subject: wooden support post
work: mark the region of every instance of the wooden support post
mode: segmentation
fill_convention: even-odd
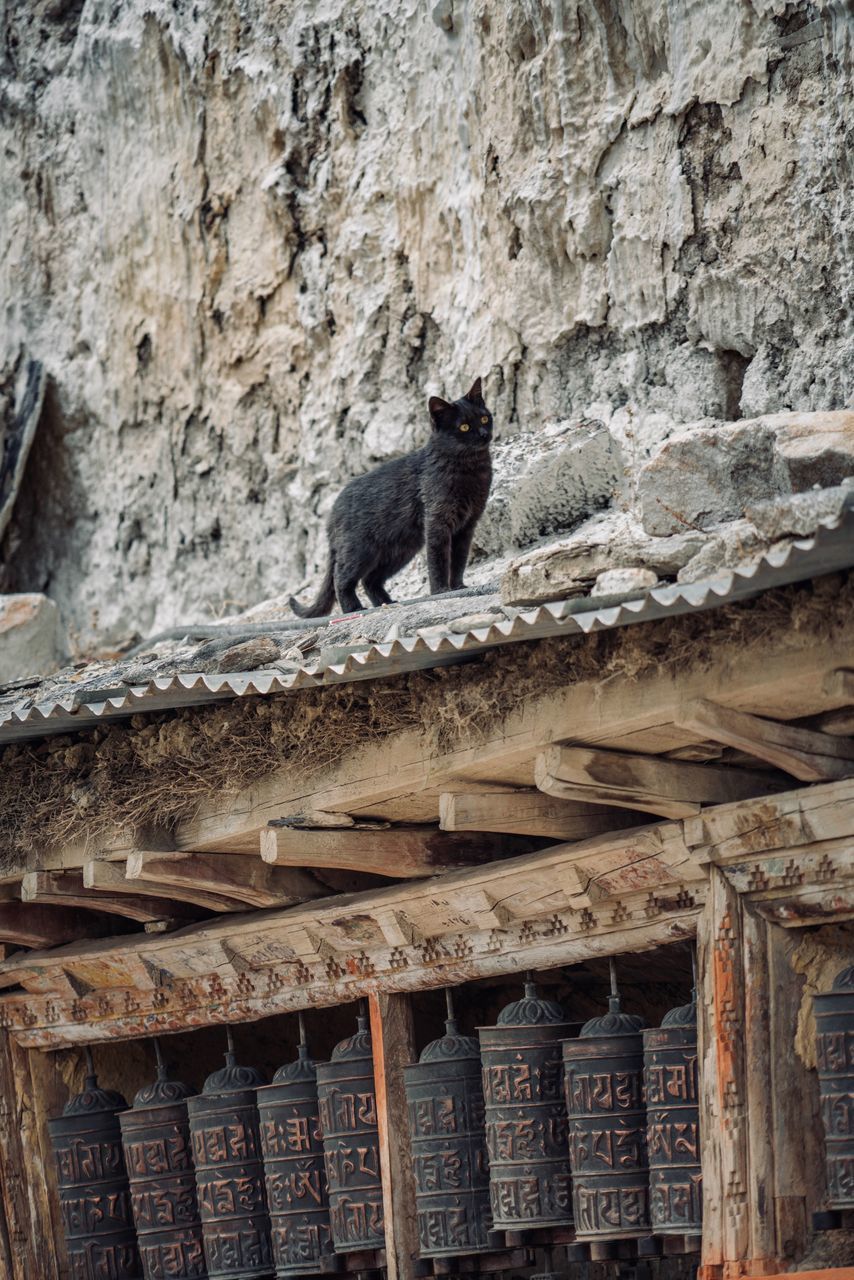
[[[11,1264],[9,1270],[3,1273],[5,1280],[61,1280],[62,1238],[57,1243],[54,1236],[55,1224],[46,1187],[46,1172],[34,1106],[34,1091],[27,1054],[7,1033],[0,1040],[0,1183]],[[5,1246],[0,1242],[0,1258]]]
[[[403,994],[372,993],[369,997],[371,1033],[374,1059],[382,1181],[388,1280],[413,1280],[419,1248],[410,1137],[402,1068],[415,1060],[414,1026],[410,998]]]
[[[699,990],[698,1001],[704,1218],[700,1280],[733,1280],[737,1277],[769,1276],[789,1269],[801,1260],[810,1238],[809,1219],[824,1184],[817,1088],[805,1065],[796,1058],[795,1044],[802,985],[788,959],[797,942],[784,929],[763,919],[737,892],[721,868],[712,865],[709,895],[698,925]]]

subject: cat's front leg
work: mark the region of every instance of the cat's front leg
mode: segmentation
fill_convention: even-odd
[[[428,524],[426,535],[428,571],[431,594],[438,594],[449,590],[451,558],[451,533],[445,524]]]
[[[473,520],[464,526],[452,537],[450,563],[450,588],[454,590],[460,589],[464,586],[463,577],[467,563],[477,520]]]

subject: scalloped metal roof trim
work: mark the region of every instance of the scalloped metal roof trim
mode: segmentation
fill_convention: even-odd
[[[616,604],[584,609],[578,598],[540,605],[520,613],[517,617],[463,633],[434,637],[414,636],[354,649],[342,660],[286,672],[272,670],[214,675],[199,673],[160,677],[98,701],[95,692],[83,703],[78,695],[0,714],[0,743],[85,729],[102,720],[127,718],[138,711],[152,712],[251,696],[261,696],[366,679],[378,679],[408,671],[455,663],[500,645],[559,635],[584,634],[715,608],[786,584],[854,566],[854,510],[850,509],[808,538],[797,539],[783,547],[772,547],[755,566],[739,566],[694,583],[654,588],[641,597]]]

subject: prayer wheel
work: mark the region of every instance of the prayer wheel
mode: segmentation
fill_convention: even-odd
[[[383,1210],[375,1087],[371,1041],[366,1018],[359,1016],[355,1034],[336,1045],[329,1062],[317,1064],[319,1106],[329,1197],[332,1234],[335,1250],[343,1253],[384,1248]]]
[[[265,1172],[267,1199],[271,1221],[273,1254],[277,1280],[292,1276],[314,1274],[323,1270],[325,1261],[333,1254],[327,1186],[319,1109],[316,1065],[309,1055],[300,1014],[300,1041],[297,1060],[276,1071],[272,1084],[258,1090],[261,1143]]]
[[[502,1009],[496,1026],[479,1029],[484,1088],[486,1141],[490,1168],[490,1198],[495,1229],[506,1230],[569,1226],[572,1222],[571,1184],[567,1150],[567,1120],[562,1089],[561,1041],[573,1031],[558,1003],[538,997],[534,983],[526,981],[523,997]]]
[[[817,1031],[817,1059],[822,1121],[825,1135],[828,1202],[831,1208],[837,1210],[854,1210],[854,965],[837,974],[830,992],[814,997],[814,1009]]]
[[[573,1181],[576,1232],[578,1241],[601,1243],[649,1235],[649,1180],[646,1144],[646,1114],[644,1104],[642,1018],[620,1012],[620,1001],[613,982],[608,1013],[585,1023],[578,1038],[563,1045],[567,1112],[569,1116],[569,1150]]]
[[[651,1226],[654,1234],[691,1236],[700,1235],[702,1222],[702,1184],[699,1133],[699,1101],[697,1039],[697,1012],[695,999],[688,1004],[673,1009],[666,1014],[660,1027],[643,1031],[644,1059],[644,1082],[646,1094]]]
[[[189,1100],[188,1107],[198,1197],[209,1280],[269,1280],[273,1275],[270,1224],[265,1201],[256,1095],[256,1088],[266,1082],[256,1069],[237,1065],[230,1030],[225,1066],[208,1077],[201,1094]]]
[[[169,1080],[158,1042],[154,1040],[158,1074],[155,1082],[142,1088],[135,1096],[133,1107],[120,1116],[123,1146],[130,1186],[131,1201],[145,1280],[205,1280],[207,1275],[192,1156],[187,1106],[192,1089],[181,1082]]]
[[[418,1063],[403,1069],[411,1136],[421,1257],[442,1257],[486,1251],[491,1224],[480,1052],[477,1040],[460,1034],[447,991],[448,1013],[444,1036],[430,1043],[422,1052]]]
[[[47,1122],[55,1157],[61,1210],[72,1280],[138,1280],[143,1276],[133,1223],[129,1186],[123,1153],[118,1113],[128,1107],[120,1093],[98,1087],[90,1050],[86,1049],[87,1073],[83,1091],[68,1102],[61,1117]]]

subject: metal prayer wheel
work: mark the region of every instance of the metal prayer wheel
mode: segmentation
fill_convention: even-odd
[[[317,1064],[319,1106],[329,1197],[332,1234],[335,1250],[341,1253],[384,1248],[383,1208],[374,1074],[371,1041],[365,1017],[359,1016],[355,1034],[336,1045],[329,1062]]]
[[[605,1242],[650,1234],[649,1206],[649,1181],[646,1144],[646,1118],[643,1089],[643,1019],[622,1013],[612,978],[612,993],[607,1014],[586,1022],[576,1040],[566,1042],[563,1047],[576,1232],[578,1241]]]
[[[158,1042],[154,1040],[158,1078],[136,1094],[132,1108],[120,1116],[123,1146],[130,1185],[131,1201],[145,1280],[176,1280],[205,1279],[207,1275],[192,1156],[187,1106],[192,1089],[181,1082],[169,1080]]]
[[[403,1069],[410,1127],[421,1257],[453,1256],[487,1250],[491,1222],[482,1076],[478,1040],[460,1035],[447,991],[448,1013],[444,1035],[424,1048],[418,1063]]]
[[[253,1068],[237,1066],[230,1030],[225,1066],[208,1077],[201,1094],[189,1100],[188,1109],[197,1190],[209,1280],[268,1280],[273,1275],[270,1224],[265,1201],[256,1095],[256,1087],[265,1083],[263,1076]]]
[[[660,1027],[643,1031],[644,1059],[644,1081],[647,1111],[647,1143],[649,1167],[650,1215],[653,1233],[661,1235],[699,1235],[702,1223],[702,1186],[699,1123],[697,1036],[697,1011],[695,998],[691,1003],[673,1009],[666,1014]]]
[[[538,997],[534,983],[527,981],[523,998],[504,1007],[495,1027],[479,1028],[485,1107],[485,1130],[490,1172],[490,1196],[494,1226],[501,1231],[572,1225],[571,1183],[567,1152],[567,1120],[562,1090],[561,1041],[573,1031],[558,1003]]]
[[[325,1261],[333,1252],[322,1136],[320,1125],[316,1066],[310,1056],[304,1037],[302,1019],[300,1015],[301,1036],[297,1060],[277,1070],[272,1084],[258,1090],[261,1143],[272,1232],[272,1244],[277,1280],[292,1276],[313,1274],[323,1270]]]
[[[56,1161],[60,1204],[72,1280],[138,1280],[142,1273],[132,1216],[128,1181],[122,1149],[118,1112],[128,1106],[121,1094],[98,1087],[90,1051],[86,1048],[87,1072],[83,1091],[68,1102],[61,1117],[48,1121],[48,1127]]]
[[[828,1203],[833,1210],[849,1210],[854,1208],[854,965],[837,974],[830,992],[814,997],[814,1011],[817,1029],[817,1060],[822,1119],[825,1137],[828,1192]]]

